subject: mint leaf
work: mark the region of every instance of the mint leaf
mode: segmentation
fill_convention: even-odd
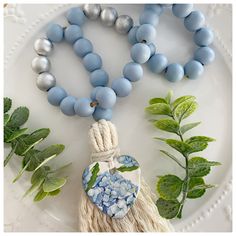
[[[167,103],[165,99],[161,98],[153,98],[149,100],[149,103],[150,105],[158,103]]]
[[[22,126],[28,119],[29,115],[29,111],[27,107],[19,107],[17,108],[13,111],[13,112],[7,125],[10,127],[15,128]]]
[[[16,139],[17,138],[18,138],[24,134],[28,129],[26,128],[22,128],[24,129],[20,129],[13,131],[12,132],[6,139],[5,142],[10,142]]]
[[[51,192],[56,190],[60,188],[66,183],[66,179],[64,178],[55,177],[49,176],[51,177],[47,176],[43,184],[43,191],[46,192]]]
[[[191,177],[189,181],[189,188],[187,196],[187,198],[192,198],[192,199],[196,198],[200,198],[205,192],[207,190],[203,189],[197,189],[195,188],[205,184],[204,180],[202,179],[204,178],[196,177]]]
[[[178,200],[167,200],[160,198],[159,198],[156,203],[159,213],[161,216],[167,219],[171,219],[177,216],[178,212],[179,212],[180,204]]]
[[[92,175],[87,185],[86,192],[88,192],[93,186],[97,178],[98,174],[100,170],[99,165],[99,163],[96,163],[90,171],[92,172]]]
[[[115,170],[122,172],[131,171],[135,170],[139,168],[139,166],[131,166],[129,167],[124,165],[122,166],[121,166]]]
[[[173,109],[173,110],[180,104],[186,101],[193,101],[197,98],[196,97],[189,95],[185,96],[183,96],[178,98],[171,104]]]
[[[161,119],[156,121],[155,121],[154,125],[161,130],[168,132],[174,133],[178,134],[179,130],[179,125],[176,121],[169,119]]]
[[[194,142],[188,143],[189,147],[190,145],[191,151],[190,149],[189,154],[191,153],[195,153],[201,151],[202,151],[207,148],[208,144],[207,142],[196,141]]]
[[[10,98],[6,97],[4,97],[4,113],[8,112],[11,108],[12,104],[12,100]]]
[[[149,114],[158,115],[166,115],[171,116],[171,110],[170,106],[164,103],[155,103],[157,104],[153,104],[145,108],[147,112],[151,113]]]
[[[194,136],[190,138],[185,141],[186,143],[191,144],[193,142],[212,142],[216,140],[210,137],[204,136]]]
[[[182,126],[180,129],[181,134],[183,134],[190,130],[191,129],[199,125],[201,122],[197,122],[193,123],[190,123]]]
[[[192,151],[192,147],[184,142],[172,139],[166,139],[165,142],[170,146],[179,152],[184,155],[186,155]]]

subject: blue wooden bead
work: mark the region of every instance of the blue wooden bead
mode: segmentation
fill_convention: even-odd
[[[147,64],[150,70],[155,73],[159,74],[160,73],[167,67],[168,61],[166,57],[162,54],[155,54],[148,60]]]
[[[102,86],[106,86],[108,83],[109,78],[107,72],[101,69],[100,69],[93,71],[90,75],[90,82],[93,87]]]
[[[125,78],[132,82],[135,82],[141,79],[143,75],[143,70],[141,65],[137,63],[133,62],[131,62],[125,65],[123,70],[123,74]]]
[[[48,92],[47,97],[48,101],[50,104],[55,106],[59,106],[61,102],[67,95],[66,91],[63,88],[59,87],[55,87],[51,88]]]
[[[150,58],[151,52],[151,51],[148,45],[142,43],[138,43],[134,45],[133,45],[131,49],[131,58],[136,62],[140,64],[142,64],[146,62]]]
[[[165,72],[165,77],[168,81],[172,82],[176,82],[181,80],[182,79],[184,75],[184,71],[183,67],[179,64],[175,63],[171,64],[169,64],[166,69]]]
[[[93,50],[93,46],[91,42],[87,39],[86,38],[82,38],[80,39],[79,39],[74,43],[73,48],[75,52],[78,56],[82,58],[83,57],[89,53],[91,53]]]
[[[215,58],[215,54],[213,50],[209,47],[201,47],[197,49],[194,54],[194,59],[200,62],[201,64],[206,65],[212,62]]]
[[[73,8],[72,8],[67,12],[66,17],[69,23],[72,24],[79,25],[79,26],[83,25],[86,19],[86,17],[83,12],[79,7],[75,7]]]
[[[64,32],[65,38],[66,41],[72,44],[77,40],[83,36],[82,29],[77,25],[69,25],[65,30]]]
[[[205,18],[202,12],[200,11],[193,11],[185,18],[184,19],[184,24],[187,30],[189,30],[191,32],[197,31],[199,29],[203,26],[205,22]]]
[[[91,106],[92,100],[89,98],[81,98],[79,99],[78,99],[74,105],[74,109],[76,114],[82,117],[86,117],[90,116],[94,113],[95,107]]]
[[[138,28],[136,33],[136,37],[139,43],[140,42],[148,43],[148,44],[154,41],[156,36],[156,29],[152,26],[154,25],[148,24],[144,24],[142,25]]]
[[[214,37],[213,33],[211,29],[206,27],[202,27],[204,28],[201,28],[195,32],[194,37],[194,42],[199,46],[209,46],[213,41]]]
[[[144,9],[146,10],[150,10],[154,11],[157,15],[161,15],[163,12],[163,6],[159,4],[145,4]]]
[[[83,63],[86,69],[90,72],[94,71],[95,70],[100,69],[102,66],[102,60],[100,56],[98,54],[94,53],[90,53],[86,55],[83,59]]]
[[[150,57],[154,55],[156,51],[156,46],[152,43],[148,44],[148,45],[150,49]]]
[[[132,89],[132,85],[130,81],[125,78],[117,78],[119,79],[114,79],[112,82],[111,88],[113,89],[118,97],[124,97],[129,95]]]
[[[173,4],[172,9],[173,14],[177,17],[182,18],[186,17],[192,12],[193,8],[193,4]]]
[[[199,62],[195,60],[192,60],[190,61],[184,66],[185,76],[190,79],[195,79],[197,78],[203,73],[204,69],[203,65]]]
[[[140,25],[145,24],[153,24],[151,25],[156,26],[158,24],[159,20],[159,16],[152,10],[144,10],[141,14],[139,19]]]
[[[128,34],[128,40],[131,45],[133,45],[137,43],[138,43],[136,36],[137,28],[138,30],[139,26],[136,26],[132,28],[131,29]]]
[[[94,120],[98,121],[102,119],[108,120],[108,121],[112,119],[112,109],[104,109],[98,106],[95,109],[94,114],[93,112],[93,116]]]
[[[102,108],[106,109],[111,108],[115,105],[116,101],[116,95],[113,89],[112,89],[108,87],[102,87],[101,89],[97,90],[96,95],[96,100],[101,108]]]
[[[75,97],[71,96],[68,96],[66,97],[62,100],[60,104],[60,108],[63,114],[64,113],[66,115],[71,116],[75,115],[74,106],[75,103],[77,99]]]
[[[58,43],[62,41],[63,37],[63,29],[60,25],[56,24],[50,24],[47,29],[46,34],[48,39],[53,42]]]

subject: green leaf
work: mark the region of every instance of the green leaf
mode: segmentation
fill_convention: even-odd
[[[61,189],[56,189],[55,191],[49,192],[49,194],[50,196],[54,196],[58,195],[61,191]]]
[[[197,122],[193,123],[190,123],[182,126],[180,129],[181,134],[183,134],[190,130],[191,129],[199,125],[201,122]]]
[[[189,181],[189,186],[188,191],[187,198],[192,198],[192,199],[196,198],[200,198],[205,192],[207,190],[203,189],[195,189],[194,191],[194,187],[195,188],[198,186],[204,185],[205,183],[203,179],[204,178],[198,177],[191,177]]]
[[[160,195],[160,197],[166,200],[173,200],[177,198],[180,194],[182,189],[183,181],[178,177],[174,175],[165,175],[160,178],[157,184],[157,190]]]
[[[4,141],[6,142],[10,142],[16,139],[17,138],[18,138],[24,134],[28,129],[29,128],[22,128],[24,129],[20,129],[12,132],[10,136],[9,134],[9,137]]]
[[[93,186],[96,180],[98,174],[100,170],[99,165],[99,163],[96,163],[91,170],[92,174],[92,175],[87,185],[86,192],[88,192]]]
[[[37,156],[41,151],[40,151],[36,149],[32,149],[28,151],[25,155],[22,161],[22,167],[23,169],[25,165],[27,165],[27,169],[25,170],[29,171],[32,171],[36,169],[39,164],[40,160],[41,161]]]
[[[50,167],[49,166],[45,166],[40,168],[36,171],[35,170],[31,177],[31,184],[33,185],[38,182],[42,179],[45,179],[47,175],[50,170]]]
[[[6,97],[4,97],[4,113],[8,112],[11,108],[12,104],[12,100],[10,98]]]
[[[9,142],[6,140],[10,139],[8,138],[11,137],[12,134],[20,128],[11,128],[7,126],[4,126],[4,141],[5,143]]]
[[[193,101],[197,98],[196,97],[189,95],[185,96],[183,96],[178,98],[171,104],[173,109],[174,109],[180,104],[186,101]]]
[[[165,142],[170,146],[179,152],[184,155],[188,155],[188,153],[192,150],[190,146],[184,142],[172,139],[166,139]]]
[[[51,192],[56,190],[60,188],[66,183],[66,179],[64,178],[55,177],[47,176],[43,184],[43,191],[46,192]]]
[[[191,144],[193,142],[212,142],[216,140],[210,137],[204,136],[194,136],[190,138],[185,141],[186,143]]]
[[[160,198],[159,198],[156,203],[159,213],[161,216],[167,219],[171,219],[177,216],[178,212],[179,212],[180,204],[178,200],[167,200]]]
[[[43,189],[40,189],[39,191],[34,198],[34,201],[37,202],[43,200],[48,194],[48,193],[43,191]]]
[[[149,100],[149,103],[150,105],[158,103],[167,103],[165,99],[161,98],[156,98],[158,97],[154,98],[153,98]]]
[[[169,104],[171,103],[172,95],[173,97],[173,92],[174,91],[170,90],[167,95],[165,99],[168,105]]]
[[[189,145],[191,149],[189,153],[190,155],[190,153],[194,153],[197,152],[202,151],[207,148],[208,144],[207,142],[201,142],[195,141],[197,142],[192,142],[187,144]]]
[[[115,170],[117,170],[121,172],[131,171],[135,170],[139,168],[139,166],[132,166],[128,167],[124,165],[122,166],[120,166],[120,167]]]
[[[155,121],[154,125],[161,130],[163,130],[169,132],[178,134],[179,130],[179,125],[176,121],[169,119],[161,119],[156,121]]]
[[[8,114],[4,114],[4,126],[6,126],[10,119],[10,115]]]
[[[145,108],[147,112],[151,113],[149,114],[158,115],[166,115],[171,116],[171,110],[170,106],[164,103],[155,103],[157,104],[153,104]]]
[[[28,120],[29,114],[29,109],[26,107],[19,107],[17,108],[16,108],[13,112],[7,125],[10,127],[16,128],[21,126]]]
[[[185,165],[184,167],[181,163],[176,157],[169,153],[164,150],[160,150],[160,152],[164,154],[173,160],[180,166],[185,169]]]
[[[43,183],[45,179],[46,178],[38,178],[37,181],[34,182],[34,184],[32,184],[30,188],[27,190],[23,196],[24,197],[30,194],[31,194],[40,188]]]

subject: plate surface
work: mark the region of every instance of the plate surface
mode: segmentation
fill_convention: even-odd
[[[153,140],[152,137],[163,134],[155,130],[148,121],[148,117],[144,112],[144,108],[151,97],[158,96],[165,96],[168,90],[172,89],[176,97],[189,94],[196,96],[199,104],[199,110],[187,121],[202,121],[201,125],[192,131],[191,135],[206,135],[217,138],[217,142],[210,144],[208,149],[200,154],[209,159],[222,162],[223,166],[214,168],[207,178],[207,182],[218,184],[218,188],[209,191],[200,199],[188,201],[183,212],[183,219],[173,221],[174,226],[177,231],[231,231],[231,192],[232,134],[231,115],[232,107],[231,99],[232,93],[231,54],[231,16],[232,11],[230,5],[195,5],[195,9],[201,9],[207,16],[207,23],[213,27],[216,35],[213,47],[216,53],[216,59],[214,63],[206,67],[204,75],[196,81],[189,81],[185,80],[178,83],[172,84],[164,80],[162,76],[153,74],[144,65],[144,78],[133,86],[133,91],[129,97],[119,99],[114,111],[113,122],[118,130],[121,153],[135,156],[141,166],[142,174],[155,192],[156,176],[172,172],[179,173],[179,170],[171,160],[165,159],[158,150],[165,147],[159,142]],[[11,182],[19,167],[19,159],[15,158],[4,171],[5,180],[4,193],[5,200],[4,205],[5,231],[76,231],[77,213],[77,203],[79,199],[79,194],[82,189],[81,182],[82,171],[89,164],[90,154],[88,139],[88,129],[94,120],[75,117],[67,117],[61,113],[59,109],[48,104],[46,94],[36,88],[35,81],[36,76],[32,71],[30,65],[35,54],[32,48],[33,43],[36,38],[44,35],[46,25],[52,20],[66,25],[66,21],[63,15],[72,5],[29,5],[12,6],[23,13],[23,17],[15,17],[6,12],[5,23],[5,64],[4,95],[12,98],[14,107],[24,105],[30,108],[29,128],[50,127],[51,135],[39,146],[43,147],[55,143],[62,143],[67,147],[58,160],[58,164],[73,162],[70,173],[68,182],[59,196],[34,205],[31,198],[22,199],[22,195],[29,185],[27,174],[14,186]],[[93,42],[95,50],[102,56],[104,68],[110,74],[110,81],[121,76],[123,65],[130,61],[130,48],[126,36],[120,35],[111,28],[104,28],[100,22],[88,22],[83,28],[85,36]],[[77,97],[88,96],[91,89],[87,73],[81,64],[81,60],[74,55],[72,48],[65,43],[55,46],[54,54],[51,56],[52,72],[56,77],[59,84],[63,86],[69,93]],[[170,62],[176,62],[183,63],[191,58],[195,47],[192,41],[192,34],[185,30],[183,24],[167,12],[161,17],[158,29],[158,37],[156,42],[158,50],[168,56]],[[131,15],[137,24],[138,16],[142,9],[143,5],[114,5],[119,13]],[[6,147],[5,154],[9,151]]]

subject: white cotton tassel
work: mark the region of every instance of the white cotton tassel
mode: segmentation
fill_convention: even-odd
[[[154,195],[149,187],[142,178],[141,184],[141,188],[135,203],[124,217],[120,219],[114,219],[105,214],[94,205],[83,190],[79,200],[79,231],[82,232],[169,232],[173,231],[173,228],[169,222],[169,221],[161,217],[158,212],[155,202]],[[115,126],[110,122],[105,120],[101,120],[93,124],[89,132],[89,138],[91,143],[92,153],[91,157],[92,161],[104,161],[109,160],[110,156],[115,157],[119,156],[118,142],[118,138]]]

